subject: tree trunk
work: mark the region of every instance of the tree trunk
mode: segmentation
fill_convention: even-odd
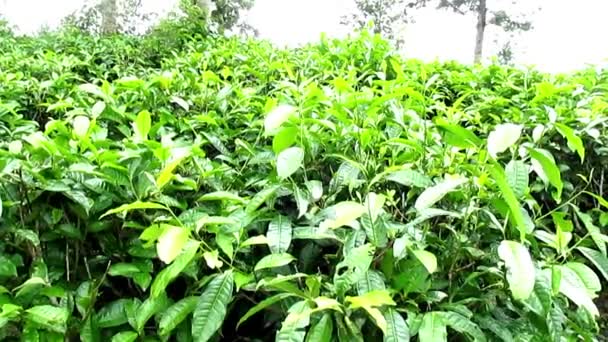
[[[487,22],[486,21],[487,7],[486,0],[479,0],[478,13],[477,23],[476,30],[476,36],[474,56],[474,63],[479,64],[482,58],[483,50],[484,35]]]
[[[103,0],[101,4],[101,13],[102,17],[101,34],[113,34],[118,33],[117,12],[118,11],[117,7],[117,0]]]

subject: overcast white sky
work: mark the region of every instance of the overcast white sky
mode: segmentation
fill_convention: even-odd
[[[586,63],[605,64],[608,60],[608,45],[605,40],[608,33],[608,20],[604,19],[608,11],[608,0],[519,0],[519,10],[527,12],[541,4],[542,10],[533,16],[534,29],[518,38],[518,63],[531,64],[548,71],[566,71],[583,67]],[[260,31],[261,36],[281,45],[294,45],[318,40],[322,31],[337,38],[348,34],[349,30],[339,24],[341,16],[352,8],[352,0],[256,0],[256,5],[247,17],[250,23]],[[474,17],[467,17],[427,8],[416,15],[416,23],[409,25],[406,31],[406,55],[427,60],[438,59],[455,59],[465,62],[471,61],[474,41]],[[84,0],[0,0],[0,11],[23,31],[34,31],[42,25],[54,26],[66,14],[77,8]],[[144,4],[153,8],[170,8],[175,0],[144,0]],[[489,4],[497,3],[501,6],[510,6],[511,0],[490,0]],[[492,31],[488,38],[488,50],[492,49]]]

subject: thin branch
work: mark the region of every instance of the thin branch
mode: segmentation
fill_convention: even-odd
[[[455,12],[462,15],[465,15],[465,12],[464,12],[457,6],[451,2],[447,0],[443,0],[439,5],[438,8],[444,7],[448,7],[452,9]]]

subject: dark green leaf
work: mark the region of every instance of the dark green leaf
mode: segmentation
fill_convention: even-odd
[[[292,227],[291,222],[289,218],[281,215],[278,215],[270,222],[266,236],[267,236],[268,245],[272,253],[279,254],[287,252],[291,243],[292,235]]]
[[[194,311],[192,322],[192,333],[196,338],[197,341],[204,342],[208,341],[218,330],[221,327],[226,315],[227,306],[232,299],[233,286],[234,284],[232,271],[228,271],[215,277],[207,286],[203,294],[199,297],[198,302]]]
[[[184,321],[189,314],[193,312],[197,305],[199,298],[197,297],[187,297],[172,305],[168,309],[163,312],[159,324],[159,334],[164,336],[168,336],[180,323]]]

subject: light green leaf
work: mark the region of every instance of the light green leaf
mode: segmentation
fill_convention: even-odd
[[[187,153],[177,158],[176,158],[165,166],[158,175],[156,181],[156,186],[161,189],[173,178],[173,174],[176,168],[188,157],[189,153]]]
[[[111,342],[133,342],[137,340],[138,336],[139,335],[135,332],[131,331],[124,331],[116,334],[112,337]]]
[[[350,307],[353,309],[369,307],[379,307],[384,305],[391,306],[395,306],[396,304],[391,297],[387,290],[372,290],[374,291],[367,292],[361,295],[353,297],[347,296],[345,300],[348,303],[350,303]]]
[[[203,257],[207,265],[210,269],[219,269],[223,266],[223,262],[219,260],[219,252],[218,250],[215,250],[211,251],[206,251],[203,253]]]
[[[283,322],[281,328],[277,334],[275,341],[278,342],[299,342],[304,341],[305,335],[305,328],[310,324],[310,315],[312,311],[306,301],[295,302],[289,309],[287,317]]]
[[[105,111],[106,107],[106,106],[105,102],[101,101],[99,101],[95,103],[91,109],[91,115],[93,118],[97,118],[98,117]]]
[[[167,336],[182,322],[186,319],[189,314],[193,312],[197,305],[199,297],[186,297],[177,302],[171,306],[163,312],[159,324],[159,334],[162,336]]]
[[[289,177],[299,169],[303,165],[304,155],[304,150],[299,147],[292,147],[286,149],[279,153],[277,157],[277,173],[280,179],[285,179]]]
[[[255,245],[257,245],[268,244],[268,240],[266,236],[264,235],[257,235],[259,236],[254,236],[249,238],[240,244],[241,248],[250,246]]]
[[[188,240],[190,233],[188,229],[167,225],[165,225],[163,232],[158,239],[156,247],[158,256],[160,260],[168,264],[170,264],[180,253]]]
[[[131,277],[135,274],[142,272],[137,265],[130,263],[118,263],[111,266],[108,272],[109,276],[118,276]]]
[[[360,295],[376,290],[385,290],[386,288],[384,281],[381,275],[376,271],[370,270],[366,272],[366,273],[362,279],[357,282],[357,293]]]
[[[348,251],[347,255],[344,258],[336,267],[336,271],[334,277],[334,283],[340,292],[345,291],[349,288],[363,279],[368,271],[372,261],[375,249],[371,244],[365,244]]]
[[[545,128],[543,125],[539,124],[537,124],[534,128],[532,133],[533,141],[536,142],[540,141],[545,132]]]
[[[590,261],[592,262],[594,266],[598,269],[606,281],[608,281],[608,258],[601,253],[595,250],[589,248],[583,247],[578,247],[577,249]]]
[[[215,216],[204,216],[196,221],[196,231],[199,232],[203,227],[208,226],[212,226],[217,225],[238,227],[239,223],[238,221],[231,217]]]
[[[152,276],[148,273],[140,273],[132,275],[133,281],[145,291],[148,287],[150,284],[152,280]]]
[[[474,323],[466,317],[458,313],[454,312],[441,312],[441,316],[446,325],[459,332],[473,337],[474,341],[479,342],[484,342],[487,340],[483,332],[478,325]]]
[[[287,253],[276,253],[278,254],[273,254],[265,256],[255,265],[254,271],[258,271],[262,269],[279,267],[284,266],[297,259],[291,255]]]
[[[274,136],[272,144],[273,146],[273,153],[278,154],[295,143],[298,137],[298,128],[294,127],[286,127],[281,130]]]
[[[520,234],[520,239],[523,241],[528,230],[528,226],[522,212],[524,209],[520,205],[516,197],[506,179],[505,173],[501,166],[497,163],[489,167],[490,174],[498,186],[501,194],[510,209],[510,214],[519,230]]]
[[[497,154],[506,151],[510,147],[514,145],[517,141],[520,138],[523,126],[510,123],[502,124],[496,126],[494,130],[489,134],[487,141],[487,145],[488,151],[490,156],[496,158]]]
[[[379,309],[372,307],[364,307],[365,310],[368,314],[373,320],[377,327],[381,330],[383,334],[387,334],[388,325],[382,313]]]
[[[283,104],[278,106],[268,113],[264,121],[265,134],[271,134],[292,116],[296,116],[297,114],[296,108],[289,105]]]
[[[289,297],[294,296],[294,294],[288,293],[279,293],[279,294],[266,298],[247,311],[247,313],[241,317],[237,324],[237,328],[239,326],[251,317],[257,313]]]
[[[518,199],[524,196],[528,188],[529,181],[528,166],[521,161],[515,160],[511,160],[507,165],[505,169],[507,181],[509,186],[512,190],[514,194]]]
[[[14,236],[18,239],[19,239],[31,242],[34,246],[39,246],[40,244],[40,240],[36,232],[26,229],[17,229],[13,231]],[[1,213],[1,201],[0,199],[0,215]]]
[[[310,195],[312,202],[315,202],[321,199],[323,195],[323,185],[320,181],[314,180],[310,180],[312,181],[307,181],[305,184],[310,194]]]
[[[14,288],[13,291],[17,291],[15,295],[15,298],[25,297],[26,298],[42,288],[43,287],[50,287],[50,284],[42,278],[37,277],[30,278],[20,285]]]
[[[416,257],[424,266],[430,274],[434,273],[437,269],[437,260],[434,254],[431,253],[427,251],[421,250],[417,250],[412,252]]]
[[[79,116],[74,117],[74,118],[72,122],[73,130],[75,135],[80,138],[86,137],[87,134],[90,126],[90,120],[88,117],[79,115]]]
[[[607,252],[606,246],[606,242],[600,228],[596,226],[593,222],[593,218],[589,214],[581,212],[576,206],[574,210],[587,230],[589,234],[601,253],[605,256]]]
[[[332,342],[333,333],[334,331],[333,320],[331,315],[326,313],[315,323],[311,326],[306,336],[306,342]]]
[[[365,207],[361,204],[354,202],[346,201],[344,202],[340,202],[329,208],[326,210],[329,214],[329,218],[323,221],[320,226],[321,229],[325,229],[327,228],[332,229],[337,228],[348,225],[363,215],[366,211]]]
[[[192,335],[196,337],[196,341],[201,342],[207,342],[217,331],[221,327],[226,315],[227,306],[232,299],[233,287],[233,275],[232,271],[228,271],[215,277],[207,286],[204,292],[199,298],[198,302],[194,311],[192,322]]]
[[[126,212],[134,210],[153,209],[157,209],[168,210],[168,208],[163,205],[155,203],[149,202],[145,202],[137,201],[130,204],[126,204],[114,209],[110,210],[103,214],[100,218],[102,218],[109,215]]]
[[[13,140],[15,141],[11,141],[8,145],[8,148],[9,152],[13,154],[18,154],[22,152],[23,146],[22,142],[19,140]]]
[[[374,290],[359,296],[353,297],[347,296],[345,300],[346,303],[350,303],[350,308],[353,309],[362,308],[370,315],[378,327],[386,334],[388,327],[388,325],[384,317],[381,312],[377,307],[386,306],[395,306],[396,304],[392,299],[387,290]]]
[[[364,205],[366,212],[370,217],[373,223],[375,222],[382,211],[386,198],[384,195],[379,195],[375,193],[371,192],[366,196],[365,200]]]
[[[177,96],[172,96],[171,99],[172,102],[177,104],[183,109],[186,111],[188,111],[190,110],[190,106],[187,101],[184,100],[184,99]]]
[[[235,270],[234,275],[234,280],[237,293],[240,289],[246,285],[251,284],[255,281],[255,276],[251,273],[246,273]]]
[[[190,241],[185,246],[182,253],[178,255],[173,262],[160,272],[156,277],[151,287],[151,294],[153,297],[157,297],[164,293],[166,287],[187,267],[194,258],[199,248],[199,244],[192,241]]]
[[[297,186],[295,184],[293,187],[293,191],[294,199],[295,199],[298,210],[298,218],[300,218],[305,215],[308,210],[309,204],[309,196]]]
[[[577,305],[586,308],[593,316],[598,316],[599,312],[588,292],[585,285],[576,272],[567,267],[561,267],[561,271],[560,292],[570,299],[573,302]]]
[[[533,165],[537,162],[542,170],[543,175],[539,174],[542,179],[543,176],[547,177],[548,181],[556,188],[557,192],[556,196],[556,200],[560,199],[563,188],[563,184],[561,178],[561,173],[559,168],[556,164],[552,157],[548,157],[549,152],[535,149],[528,149],[529,154],[533,159]],[[535,167],[535,170],[538,174],[538,167]]]
[[[399,170],[388,174],[387,180],[395,182],[405,186],[413,187],[424,188],[430,187],[433,183],[431,179],[425,175],[415,170]]]
[[[581,138],[576,134],[574,130],[569,127],[565,125],[560,123],[556,123],[555,126],[558,131],[567,141],[568,147],[572,150],[577,152],[581,160],[581,164],[584,160],[585,154],[585,150],[583,142]]]
[[[442,199],[444,196],[453,191],[468,181],[466,178],[458,176],[447,177],[440,183],[425,190],[420,194],[415,203],[416,210],[421,211],[425,209],[429,208]]]
[[[17,275],[17,269],[15,264],[9,259],[3,255],[0,255],[0,276],[5,277],[16,277]]]
[[[82,84],[78,86],[79,90],[99,97],[106,100],[109,99],[109,98],[100,87],[94,84],[88,83],[86,84]]]
[[[535,268],[529,253],[525,246],[517,242],[513,241],[503,240],[498,249],[499,256],[505,263],[507,270],[507,278],[513,297],[517,300],[526,300],[531,294],[533,292],[535,280]]]
[[[447,328],[446,323],[443,318],[442,312],[429,312],[424,314],[418,333],[419,338],[420,342],[447,342]]]
[[[437,127],[444,133],[444,140],[449,144],[457,147],[466,148],[476,148],[482,144],[482,140],[479,138],[470,130],[455,124],[448,123],[445,119],[441,118],[437,118],[436,123]]]
[[[232,261],[234,254],[234,244],[237,240],[234,234],[224,233],[225,232],[220,232],[216,234],[215,242],[223,253]]]
[[[395,342],[410,341],[410,333],[409,328],[406,322],[398,311],[392,308],[387,308],[389,309],[385,310],[383,315],[387,324],[387,328],[383,339],[384,342]]]
[[[342,307],[342,305],[336,300],[335,299],[323,296],[318,296],[313,299],[313,300],[316,305],[316,307],[313,311],[334,310],[338,312],[343,312]]]
[[[268,245],[272,253],[277,254],[283,253],[287,252],[291,243],[292,235],[292,227],[291,222],[289,218],[281,215],[276,215],[272,220],[269,225],[266,237],[267,239]]]
[[[223,191],[217,191],[219,192],[214,192],[206,194],[199,198],[198,201],[225,201],[230,202],[245,203],[245,200],[237,195],[229,192]]]
[[[161,234],[163,233],[165,224],[153,224],[153,225],[143,230],[139,237],[140,240],[148,242],[153,242],[157,241]]]
[[[370,215],[366,213],[361,217],[360,222],[370,243],[377,247],[382,248],[386,247],[388,240],[386,225],[384,221],[380,221],[373,223]]]
[[[595,298],[597,293],[601,291],[601,284],[600,280],[593,270],[586,265],[582,263],[576,262],[569,262],[563,265],[563,267],[567,267],[574,271],[585,285],[585,289],[589,290],[589,295],[593,298]]]
[[[66,308],[49,305],[37,305],[39,306],[34,306],[26,310],[26,317],[27,321],[31,322],[43,327],[48,330],[60,333],[65,333],[67,328],[67,324],[70,314]]]
[[[148,111],[144,110],[139,113],[133,125],[134,131],[134,138],[136,142],[144,141],[148,139],[148,134],[151,128],[151,115]]]

